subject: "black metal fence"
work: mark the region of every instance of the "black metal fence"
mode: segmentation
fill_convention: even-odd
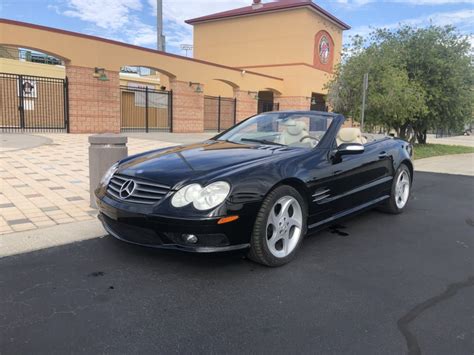
[[[67,79],[0,73],[0,130],[5,131],[69,131],[68,108],[68,84]]]
[[[210,131],[222,131],[227,129],[235,125],[236,121],[236,99],[232,98],[223,97],[217,96],[205,96],[204,101],[204,129]]]
[[[172,131],[172,100],[173,98],[172,91],[165,91],[157,90],[147,87],[137,87],[123,86],[121,89],[121,132],[135,132]]]

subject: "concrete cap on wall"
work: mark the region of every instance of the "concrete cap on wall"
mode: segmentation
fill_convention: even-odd
[[[112,145],[124,145],[128,142],[128,137],[117,134],[107,133],[103,134],[92,135],[88,137],[88,139],[89,143],[93,145],[105,145],[103,144]]]

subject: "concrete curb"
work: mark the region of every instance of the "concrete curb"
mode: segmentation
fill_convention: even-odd
[[[93,220],[59,225],[45,228],[8,234],[0,236],[0,258],[16,255],[68,244],[90,239],[101,237],[107,235],[101,224],[98,220]]]

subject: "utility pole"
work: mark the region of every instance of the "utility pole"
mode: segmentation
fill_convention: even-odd
[[[162,51],[166,51],[165,41],[165,37],[163,34],[163,13],[162,0],[157,0],[157,50]]]
[[[368,86],[368,73],[365,73],[363,79],[362,96],[362,100],[361,119],[361,130],[363,133],[364,129],[365,109],[366,103],[366,97]]]

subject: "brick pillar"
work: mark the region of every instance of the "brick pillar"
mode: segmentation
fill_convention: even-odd
[[[196,85],[190,86],[188,81],[170,80],[170,87],[173,92],[173,132],[180,133],[185,133],[204,132],[204,93],[195,93]],[[201,83],[201,88],[204,88]]]
[[[253,96],[248,94],[248,91],[239,90],[234,88],[234,96],[237,100],[236,109],[236,122],[239,122],[258,113],[258,101]]]
[[[274,102],[279,103],[279,111],[290,110],[298,110],[309,111],[311,106],[311,99],[303,96],[275,96]]]
[[[107,81],[101,81],[94,77],[94,68],[66,65],[66,75],[68,79],[69,107],[69,111],[70,133],[120,133],[120,91],[119,72],[106,70]]]

